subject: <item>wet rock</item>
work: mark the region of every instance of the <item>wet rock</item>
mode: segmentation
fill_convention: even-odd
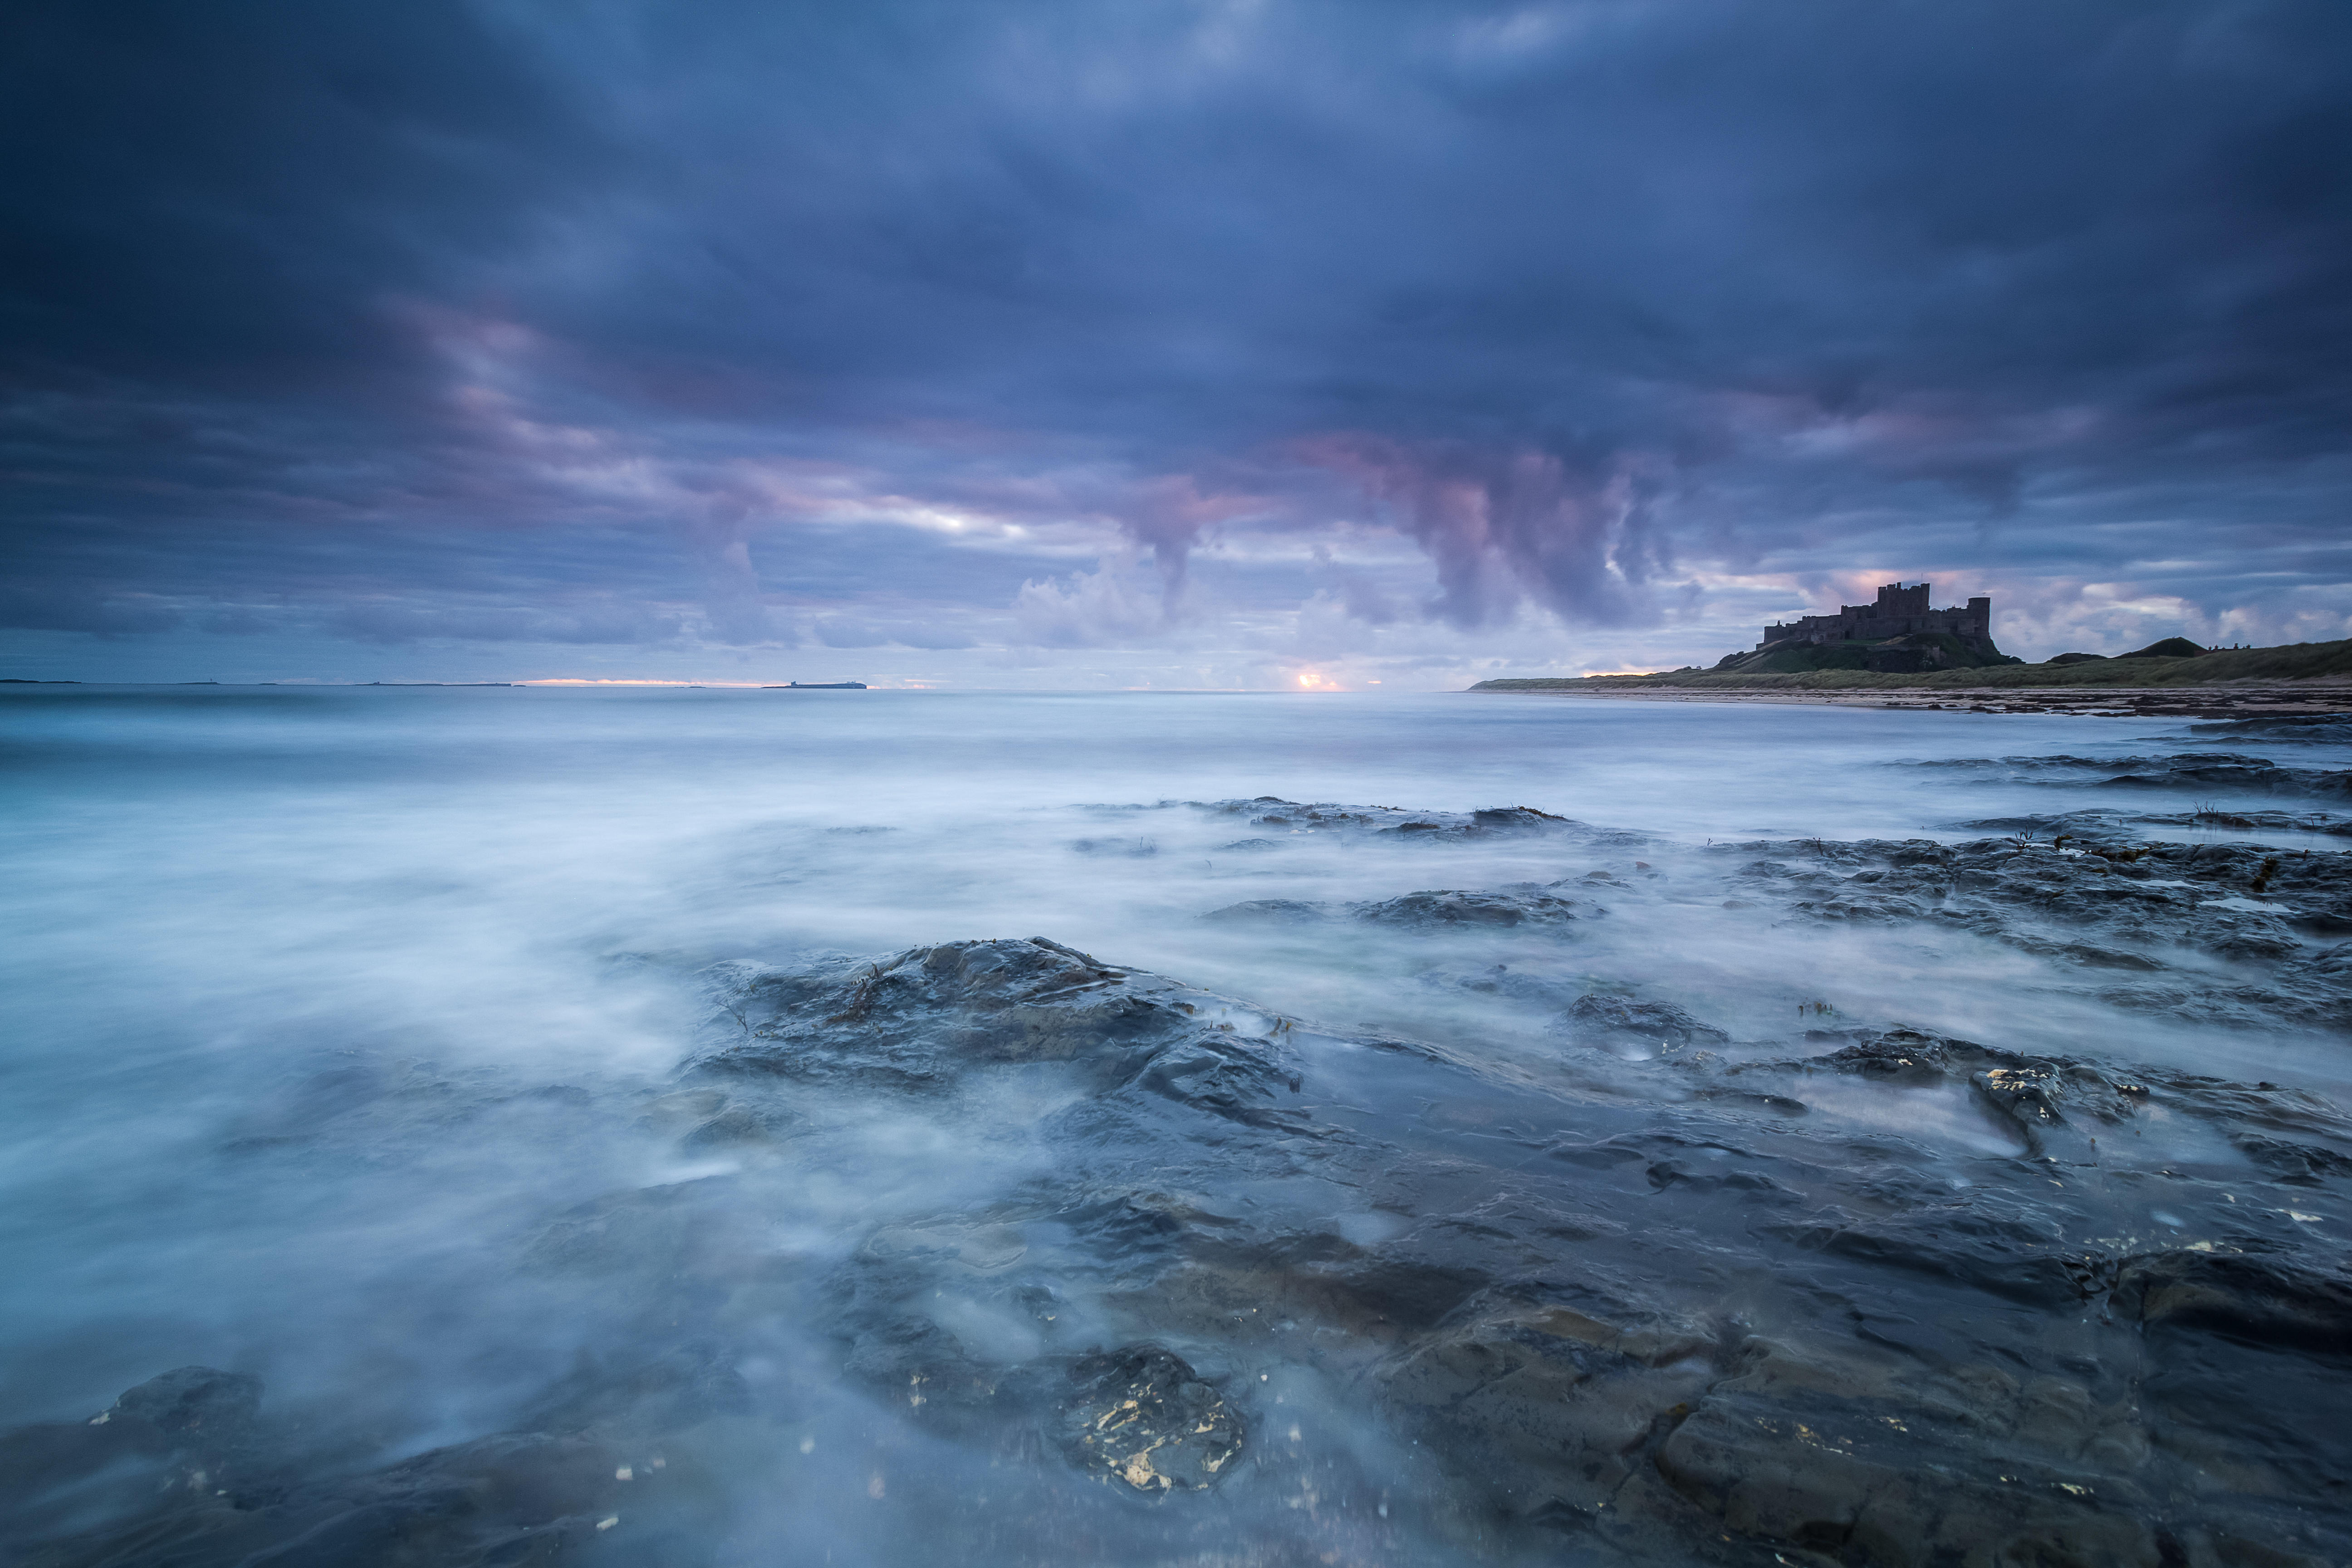
[[[268,1467],[256,1451],[256,1421],[263,1386],[257,1378],[193,1365],[167,1373],[126,1392],[106,1410],[83,1421],[37,1424],[0,1432],[0,1542],[34,1540],[89,1518],[141,1510],[163,1499],[175,1505],[267,1482]]]
[[[2284,1459],[2292,1447],[2201,1369],[2211,1353],[2327,1358],[2326,1289],[2271,1287],[2263,1307],[2175,1304],[2126,1263],[2096,1184],[2102,1142],[2127,1138],[2150,1111],[2326,1152],[2344,1130],[2333,1108],[2290,1089],[2149,1072],[2127,1081],[2089,1066],[1916,1030],[1818,1030],[1821,1056],[1730,1063],[1691,1051],[1674,1070],[1687,1098],[1629,1124],[1595,1104],[1571,1109],[1500,1110],[1504,1086],[1437,1049],[1367,1053],[1426,1083],[1403,1112],[1318,1128],[1311,1154],[1295,1128],[1254,1121],[1257,1076],[1219,1087],[1234,1063],[1194,993],[1053,950],[1024,957],[1012,974],[893,994],[878,980],[864,1016],[835,1025],[880,964],[838,969],[810,989],[777,983],[846,1050],[898,1034],[967,1041],[941,1083],[1000,1059],[1063,1064],[1089,1096],[1055,1125],[1075,1164],[1030,1208],[883,1226],[858,1253],[832,1315],[852,1376],[936,1433],[1004,1449],[1001,1432],[1042,1420],[1063,1447],[1139,1386],[1165,1389],[1210,1380],[1142,1363],[1088,1373],[1084,1419],[1069,1415],[1056,1321],[1076,1312],[1112,1342],[1209,1344],[1227,1357],[1275,1356],[1374,1390],[1383,1408],[1499,1515],[1664,1555],[1725,1534],[1778,1550],[1916,1563],[1986,1551],[2100,1562],[2158,1561],[2141,1477],[2242,1451],[2263,1498],[2320,1484],[2333,1460]],[[1896,1092],[1942,1089],[2014,1136],[2023,1160],[1990,1156],[1957,1185],[1946,1158],[1900,1136],[1864,1138],[1803,1111],[1804,1085],[1828,1075]],[[1715,1301],[1775,1279],[1804,1300],[1772,1340],[1636,1292],[1578,1297],[1610,1258]],[[1018,1026],[1042,997],[1093,1019],[1070,1049],[1006,1056],[966,1030]],[[2060,1355],[2046,1340],[2105,1333],[2144,1340],[2157,1360],[2144,1411],[2091,1355]],[[1721,1044],[1685,1013],[1591,992],[1586,1022]],[[2250,1237],[2273,1233],[2195,1185],[2121,1201],[2178,1205],[2177,1224]],[[1021,1237],[1032,1223],[1047,1225],[1073,1256],[1043,1272]],[[2195,1528],[2246,1538],[2235,1501],[2200,1506]],[[1092,1457],[1079,1463],[1129,1494],[1131,1448]],[[1114,1144],[1143,1146],[1164,1186],[1135,1185]],[[1052,1293],[1090,1269],[1111,1281],[1077,1304]],[[1404,1152],[1381,1141],[1409,1132],[1460,1152]],[[1181,1487],[1156,1458],[1141,1485],[1155,1496]],[[1862,850],[1839,862],[1866,871],[1888,858]],[[2263,1311],[2301,1315],[2291,1332],[2266,1326]],[[1150,1002],[1150,1023],[1138,1025],[1118,997]],[[1879,1347],[1874,1368],[1834,1350]],[[1538,1001],[1562,982],[1523,974]],[[1097,1071],[1112,1035],[1122,1072]],[[1516,971],[1484,971],[1499,996]],[[2268,1332],[2286,1349],[2245,1348]]]
[[[2352,741],[2352,721],[2345,714],[2289,714],[2230,720],[2219,722],[2189,725],[2188,733],[2219,741],[2243,738],[2272,745],[2282,742],[2342,744]]]
[[[2131,1564],[2157,1568],[2165,1560],[2155,1532],[2130,1499],[2117,1508],[2064,1472],[2012,1463],[2005,1475],[1968,1476],[1927,1458],[1941,1446],[1915,1440],[1905,1421],[1835,1400],[1757,1401],[1727,1388],[1679,1423],[1656,1451],[1656,1471],[1675,1492],[1740,1534],[1780,1542],[1837,1560],[1919,1567],[1947,1562]]]
[[[2165,844],[2068,834],[2047,840],[2028,837],[1941,846],[1919,841],[1724,846],[1712,852],[1743,857],[1733,880],[1748,890],[1781,897],[1790,916],[1813,921],[1944,923],[2063,963],[2162,976],[2149,984],[2119,985],[2101,993],[2116,1005],[2142,1012],[2172,1012],[2242,1027],[2290,1022],[2352,1032],[2352,967],[2330,963],[2307,946],[2302,933],[2328,931],[2339,910],[2352,909],[2352,856],[2268,850],[2254,845]],[[2247,968],[2244,980],[2182,971],[2179,960],[2191,952]],[[2103,818],[2084,833],[2112,836],[2116,825]]]
[[[1268,796],[1251,800],[1195,804],[1195,808],[1222,815],[1246,816],[1252,825],[1295,834],[1323,833],[1431,844],[1512,837],[1590,837],[1596,832],[1587,825],[1527,806],[1484,809],[1467,813],[1405,811],[1395,807],[1292,803]]]
[[[772,1134],[764,1120],[747,1107],[732,1107],[699,1124],[681,1141],[680,1149],[691,1152],[717,1151],[768,1142]]]
[[[2162,973],[2167,967],[2161,960],[2148,953],[2083,942],[2054,941],[2026,933],[2002,933],[2000,939],[2020,951],[2089,968],[2118,970],[2147,973]]]
[[[1499,1505],[1522,1510],[1557,1501],[1589,1517],[1611,1500],[1643,1465],[1642,1450],[1654,1430],[1713,1381],[1708,1338],[1685,1328],[1652,1326],[1630,1334],[1571,1307],[1529,1305],[1462,1324],[1415,1345],[1380,1370],[1383,1401],[1423,1440],[1444,1447]]]
[[[2270,1521],[2255,1522],[2249,1535],[2238,1535],[2225,1530],[2187,1529],[2171,1538],[2179,1552],[2179,1560],[2189,1568],[2333,1568],[2329,1558],[2298,1548],[2301,1544],[2279,1530],[2263,1528]]]
[[[2248,1130],[2232,1133],[2231,1142],[2280,1183],[2315,1187],[2328,1179],[2352,1176],[2352,1155],[2336,1149],[2269,1137]]]
[[[114,1521],[94,1529],[41,1530],[68,1521],[17,1514],[11,1562],[50,1568],[401,1568],[418,1563],[547,1563],[562,1560],[617,1524],[663,1492],[657,1470],[632,1485],[631,1449],[581,1430],[506,1432],[437,1449],[360,1474],[303,1474],[296,1453],[279,1453],[257,1475],[222,1465],[206,1445],[224,1428],[251,1433],[261,1391],[254,1379],[189,1367],[134,1389],[88,1430],[148,1434],[172,1447],[179,1458],[162,1489],[142,1485],[142,1506],[116,1509]],[[661,1365],[603,1386],[583,1374],[551,1414],[580,1427],[603,1426],[644,1436],[711,1414],[711,1392],[724,1378],[707,1357],[698,1366]]]
[[[643,1125],[656,1132],[675,1134],[689,1131],[715,1118],[728,1104],[724,1090],[709,1088],[683,1090],[655,1097],[646,1102]]]
[[[1653,1192],[1675,1191],[1680,1196],[1716,1198],[1744,1206],[1784,1207],[1798,1201],[1798,1194],[1767,1171],[1768,1163],[1751,1150],[1722,1139],[1700,1139],[1675,1131],[1654,1130],[1594,1141],[1561,1140],[1547,1146],[1544,1152],[1549,1160],[1630,1177],[1635,1174]]]
[[[2352,1279],[2301,1269],[2266,1258],[2186,1251],[2164,1253],[2133,1260],[2122,1268],[2112,1292],[2116,1311],[2145,1325],[2199,1331],[2260,1349],[2290,1350],[2332,1358],[2352,1358]]]
[[[1207,1489],[1227,1473],[1244,1447],[1245,1429],[1239,1413],[1182,1359],[1159,1345],[1143,1344],[1083,1359],[1071,1370],[1072,1390],[1058,1413],[1056,1436],[1070,1461],[1096,1479],[1152,1498]]]
[[[1916,1084],[1935,1082],[1983,1065],[2020,1066],[2026,1058],[1923,1031],[1901,1028],[1866,1034],[1855,1043],[1800,1065],[1817,1070],[1833,1070],[1886,1081]]]
[[[1365,1248],[1330,1233],[1308,1230],[1269,1236],[1192,1237],[1181,1249],[1181,1261],[1155,1277],[1143,1290],[1120,1293],[1118,1304],[1171,1333],[1260,1335],[1282,1332],[1286,1323],[1311,1322],[1348,1334],[1346,1348],[1358,1355],[1404,1332],[1429,1327],[1490,1283],[1498,1263],[1492,1229],[1457,1228],[1440,1219],[1391,1244]]]
[[[1349,910],[1355,918],[1370,924],[1402,927],[1562,927],[1606,912],[1591,903],[1544,894],[1439,890],[1416,892],[1389,900],[1356,904]]]
[[[908,1313],[893,1316],[856,1336],[843,1371],[919,1416],[926,1426],[953,1433],[969,1433],[981,1428],[982,1421],[997,1418],[999,1403],[1019,1389],[1017,1375],[1007,1387],[1009,1368],[971,1356],[951,1331],[923,1316]]]
[[[2298,965],[2284,966],[2269,984],[2217,984],[2169,975],[2140,984],[2105,987],[2097,992],[2098,999],[2120,1009],[2244,1031],[2273,1029],[2284,1025],[2305,1025],[2340,1034],[2352,1034],[2352,996],[2333,975],[2312,977]]]
[[[1990,1067],[1969,1074],[1969,1083],[1976,1097],[2021,1135],[2031,1154],[2080,1163],[2095,1162],[2095,1140],[2074,1128],[2058,1108],[2063,1096],[2062,1070],[2056,1064],[2034,1062]]]
[[[410,1562],[551,1563],[595,1538],[600,1519],[614,1518],[625,1487],[615,1477],[627,1454],[589,1437],[501,1434],[418,1456],[357,1479],[299,1491],[235,1534],[271,1542],[245,1560],[258,1568],[293,1568],[293,1564],[392,1564]]]
[[[1033,1363],[1051,1349],[1065,1309],[1048,1281],[1021,1265],[1029,1249],[1019,1225],[949,1215],[879,1227],[870,1235],[832,1282],[828,1312],[835,1333],[848,1344],[845,1370],[889,1403],[902,1407],[935,1429],[971,1431],[977,1418],[1006,1416],[1033,1390],[1042,1373]]]
[[[1600,905],[1540,890],[1481,891],[1453,889],[1416,891],[1391,899],[1336,906],[1284,900],[1248,900],[1214,910],[1202,918],[1223,923],[1315,924],[1343,916],[1371,925],[1403,929],[1561,928],[1607,913]]]
[[[1683,1009],[1671,1004],[1593,993],[1580,997],[1565,1011],[1556,1026],[1580,1042],[1609,1047],[1644,1047],[1668,1052],[1696,1045],[1719,1046],[1729,1042],[1728,1033],[1702,1023]]]
[[[2110,1301],[2113,1316],[2140,1332],[2143,1354],[2137,1387],[2155,1455],[2182,1467],[2210,1503],[2181,1521],[2182,1524],[2273,1542],[2336,1562],[2352,1544],[2344,1500],[2352,1494],[2352,1436],[2338,1417],[2344,1373],[2352,1361],[2352,1290],[2338,1272],[2301,1266],[2288,1259],[2191,1247],[2133,1258],[2122,1268]]]
[[[1471,833],[1497,836],[1545,836],[1581,826],[1565,818],[1530,807],[1518,806],[1500,809],[1483,809],[1473,812],[1468,827]]]
[[[1921,1087],[1943,1083],[1965,1083],[1976,1101],[2016,1135],[2030,1155],[2079,1164],[2096,1163],[2098,1127],[2130,1123],[2144,1101],[2105,1075],[2081,1062],[2029,1057],[1920,1030],[1862,1031],[1852,1043],[1820,1057],[1774,1064],[1741,1064],[1727,1069],[1728,1075],[1842,1073],[1895,1086]]]
[[[2262,760],[2210,761],[2185,757],[2172,759],[2161,772],[2121,775],[2107,781],[2109,786],[2173,789],[2216,788],[2337,801],[2352,795],[2352,773],[2336,771],[2281,768]]]
[[[584,1363],[548,1392],[527,1423],[534,1430],[624,1438],[679,1430],[718,1416],[744,1414],[751,1406],[749,1389],[726,1349],[711,1342],[697,1341],[647,1363],[614,1368]]]
[[[1082,855],[1134,858],[1153,857],[1160,852],[1157,841],[1148,838],[1128,837],[1080,838],[1072,842],[1071,849]]]
[[[522,1262],[529,1270],[585,1274],[615,1274],[654,1269],[675,1271],[709,1251],[730,1223],[724,1212],[724,1183],[714,1178],[611,1194],[572,1206],[546,1221],[523,1247]]]
[[[1563,1010],[1584,994],[1583,982],[1574,978],[1554,976],[1504,963],[1497,963],[1470,973],[1433,972],[1423,977],[1426,983]]]
[[[1325,905],[1291,900],[1260,900],[1243,901],[1207,912],[1201,919],[1223,923],[1315,924],[1332,919],[1331,911]]]
[[[2189,828],[2207,835],[2220,828],[2265,834],[2316,834],[2336,837],[2352,836],[2352,819],[2340,813],[2309,810],[2287,811],[2243,809],[2225,812],[2205,807],[2181,812],[2149,812],[2135,814],[2125,819],[2135,827]]]
[[[1693,1090],[1694,1098],[1737,1106],[1752,1107],[1777,1116],[1790,1117],[1808,1115],[1811,1108],[1801,1100],[1789,1096],[1759,1091],[1703,1085]]]
[[[949,1091],[971,1074],[1009,1064],[1062,1063],[1097,1090],[1124,1083],[1154,1094],[1191,1098],[1225,1116],[1252,1117],[1267,1113],[1297,1079],[1270,1039],[1245,1037],[1215,1014],[1234,1010],[1225,1000],[1150,976],[1131,976],[1072,948],[1038,939],[947,943],[860,965],[742,978],[722,1008],[737,1038],[696,1059],[686,1076],[743,1085],[775,1079],[863,1085],[905,1091]]]
[[[2002,1195],[1975,1194],[1892,1215],[1872,1216],[1830,1208],[1802,1220],[1772,1225],[1765,1232],[1799,1247],[1970,1286],[1997,1296],[2042,1307],[2064,1308],[2102,1293],[2113,1273],[2110,1260],[2068,1246],[2064,1227],[2053,1217]]]
[[[167,1373],[127,1391],[97,1422],[102,1425],[117,1420],[143,1421],[176,1446],[186,1447],[236,1441],[248,1435],[259,1407],[263,1386],[258,1378],[193,1365]]]
[[[1896,765],[1950,773],[1978,773],[2011,781],[2063,786],[2090,784],[2116,789],[2231,791],[2336,799],[2352,793],[2352,773],[2282,767],[2267,757],[2234,752],[2181,752],[2173,754],[2101,759],[2065,755],[2016,756],[1996,759],[1951,759]]]

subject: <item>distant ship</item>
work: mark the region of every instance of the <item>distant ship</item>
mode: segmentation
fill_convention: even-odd
[[[763,686],[762,689],[814,689],[835,690],[854,689],[861,690],[869,689],[865,683],[853,681],[827,683],[803,683],[795,681],[785,684]]]

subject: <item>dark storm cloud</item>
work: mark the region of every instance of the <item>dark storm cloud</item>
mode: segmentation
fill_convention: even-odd
[[[31,5],[8,23],[5,416],[13,624],[110,632],[266,620],[261,603],[365,637],[904,640],[927,603],[1008,609],[1046,647],[1150,636],[1181,612],[1204,541],[1392,526],[1431,563],[1419,613],[1472,628],[1531,601],[1578,623],[1652,619],[1694,563],[1806,575],[1861,562],[1941,562],[2057,583],[2131,577],[2211,605],[2285,584],[2340,589],[2352,356],[2352,12],[2330,0],[2270,4],[1654,4],[558,5],[438,2],[394,7]],[[1157,608],[1085,552],[1123,534],[1153,564]],[[1340,600],[1381,621],[1405,602],[1358,587]]]
[[[404,367],[400,336],[373,307],[404,292],[431,298],[477,258],[510,249],[548,204],[609,154],[592,119],[572,114],[529,55],[494,36],[473,8],[440,0],[389,7],[237,4],[205,6],[132,0],[121,4],[11,7],[5,118],[13,156],[6,181],[9,355],[18,374],[71,387],[113,374],[159,385],[282,394],[295,385],[337,384],[362,395]]]
[[[358,641],[394,646],[435,639],[570,644],[655,643],[675,637],[681,629],[677,617],[649,614],[640,605],[604,604],[575,608],[567,614],[499,605],[471,608],[438,604],[423,605],[370,600],[345,603],[331,620],[329,628]]]

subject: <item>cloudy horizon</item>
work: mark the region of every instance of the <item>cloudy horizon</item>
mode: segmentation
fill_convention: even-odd
[[[429,0],[402,8],[32,5],[12,14],[0,434],[9,479],[0,675],[100,680],[837,680],[969,687],[1452,688],[1479,678],[1711,664],[1774,620],[1867,600],[1879,582],[1931,580],[1938,605],[1989,594],[2009,653],[2119,652],[2165,636],[2263,644],[2352,636],[2352,11],[2326,3],[1694,4],[1694,0],[802,6]]]

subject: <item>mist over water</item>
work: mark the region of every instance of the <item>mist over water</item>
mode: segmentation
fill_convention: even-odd
[[[2233,1540],[2325,1561],[2346,1531],[2343,1456],[2210,1391],[2344,1390],[2345,1052],[2342,742],[2142,721],[1447,697],[94,688],[0,698],[7,994],[0,1386],[14,1422],[87,1422],[147,1378],[196,1365],[260,1380],[253,1434],[202,1468],[165,1438],[23,1500],[21,1561],[664,1562],[1076,1562],[1682,1561],[1801,1549],[1868,1559],[1885,1483],[1814,1481],[1753,1497],[1730,1431],[1809,1415],[1847,1467],[1956,1466],[1953,1497],[2035,1466],[2035,1500],[2091,1561],[2231,1561]],[[515,1432],[587,1490],[425,1523],[349,1535],[403,1461]],[[1072,1435],[1089,1401],[1152,1384],[1195,1425],[1148,1452],[1206,1467],[1147,1487]],[[145,1463],[210,1547],[122,1544],[152,1492]],[[2242,1304],[2176,1312],[2182,1289]]]

